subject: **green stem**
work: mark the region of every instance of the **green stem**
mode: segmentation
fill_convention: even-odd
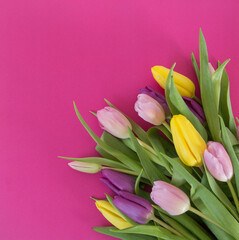
[[[198,97],[194,96],[193,99],[199,103],[201,106],[202,104],[202,103],[200,99]]]
[[[123,169],[110,167],[104,167],[103,165],[102,169],[109,169],[120,172],[132,175],[137,176],[138,176],[138,173],[137,173],[133,171]]]
[[[227,230],[226,230],[221,226],[213,220],[208,217],[204,214],[196,209],[192,207],[190,207],[189,210],[190,211],[194,213],[200,217],[212,223],[217,226],[224,231],[227,232]]]
[[[233,186],[230,180],[228,180],[227,183],[233,198],[235,204],[238,212],[239,212],[239,203],[238,198],[235,191]]]
[[[152,218],[153,222],[154,221],[160,225],[161,226],[165,228],[175,234],[179,236],[181,236],[183,235],[176,230],[161,220],[157,218],[154,216]]]
[[[171,129],[169,125],[165,120],[163,123],[162,123],[165,128],[171,133]]]
[[[157,156],[156,151],[155,153],[154,149],[144,142],[137,138],[138,141],[140,145],[152,153]]]

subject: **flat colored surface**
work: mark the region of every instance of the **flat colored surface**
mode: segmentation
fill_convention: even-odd
[[[95,156],[94,143],[80,124],[74,113],[72,101],[75,100],[82,114],[93,129],[100,135],[97,120],[87,111],[100,109],[105,106],[103,99],[106,98],[135,119],[138,123],[142,123],[132,109],[139,89],[148,84],[158,88],[151,75],[150,68],[154,65],[163,65],[170,68],[175,61],[177,64],[175,70],[186,75],[196,82],[190,58],[190,52],[193,51],[198,57],[198,34],[201,26],[206,37],[211,62],[215,65],[217,59],[221,61],[232,58],[227,68],[230,77],[233,108],[235,115],[239,113],[238,100],[238,92],[239,32],[238,1],[228,1],[126,0],[115,1],[111,0],[33,0],[1,0],[0,5],[0,155],[0,240],[71,240],[84,239],[91,240],[112,239],[92,231],[91,226],[105,226],[110,225],[96,209],[90,196],[102,198],[108,190],[98,179],[100,174],[92,175],[82,174],[69,168],[66,161],[56,157],[60,155],[76,157]]]

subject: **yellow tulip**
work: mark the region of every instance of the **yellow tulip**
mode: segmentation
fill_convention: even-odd
[[[188,78],[176,72],[173,72],[173,74],[175,85],[181,96],[190,97],[190,98],[194,97],[195,93],[195,86],[193,82]],[[166,82],[170,69],[166,68],[162,66],[155,66],[151,68],[151,69],[154,79],[158,82],[161,87],[165,89]]]
[[[97,200],[95,203],[97,208],[109,222],[119,229],[121,230],[124,229],[134,226],[132,224],[128,222],[119,215],[119,214],[108,201],[102,200]]]
[[[204,140],[191,123],[187,118],[182,115],[174,115],[170,123],[171,130],[172,132],[173,140],[177,153],[179,157],[184,164],[188,166],[201,166],[202,164],[202,159],[201,155],[203,154],[207,147],[207,146]]]

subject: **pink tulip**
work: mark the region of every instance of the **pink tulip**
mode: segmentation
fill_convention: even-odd
[[[223,182],[226,182],[232,178],[233,174],[233,168],[230,157],[221,143],[209,141],[207,144],[207,148],[204,153],[204,160],[207,167],[212,176],[216,179]]]
[[[140,94],[139,93],[138,98],[135,104],[135,110],[141,118],[150,123],[154,125],[161,125],[165,120],[165,113],[163,108],[156,100],[149,96],[145,94]]]
[[[97,112],[97,117],[99,121],[101,128],[108,132],[116,137],[123,139],[128,138],[129,138],[128,126],[131,130],[132,128],[132,127],[130,123],[126,117],[121,113],[115,109],[111,107],[105,107],[105,108],[98,111]]]
[[[171,215],[179,215],[184,213],[189,210],[190,206],[190,201],[188,197],[183,191],[176,187],[170,184],[163,181],[156,181],[153,186],[151,194],[151,198],[153,201],[155,203],[170,214]]]

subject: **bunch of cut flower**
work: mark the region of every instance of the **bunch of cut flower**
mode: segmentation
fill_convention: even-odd
[[[199,41],[200,63],[200,70],[192,52],[192,62],[199,82],[201,94],[201,100],[195,97],[195,87],[192,81],[179,73],[173,72],[174,65],[170,70],[159,65],[152,68],[153,77],[165,91],[165,97],[150,87],[142,88],[135,104],[135,109],[141,118],[153,125],[147,132],[107,101],[108,106],[96,113],[92,112],[98,119],[100,124],[104,131],[100,139],[85,122],[74,104],[75,110],[79,120],[97,144],[96,149],[103,157],[77,158],[65,158],[72,160],[69,166],[82,172],[93,173],[101,171],[103,176],[101,180],[115,193],[114,197],[107,195],[105,200],[94,199],[97,208],[114,227],[98,227],[93,230],[118,238],[128,240],[180,239],[201,240],[217,239],[222,240],[232,240],[239,239],[239,204],[238,200],[239,188],[239,144],[236,124],[232,112],[229,93],[229,80],[225,68],[228,60],[222,64],[218,63],[216,71],[209,62],[206,44],[203,34],[200,30]]]

